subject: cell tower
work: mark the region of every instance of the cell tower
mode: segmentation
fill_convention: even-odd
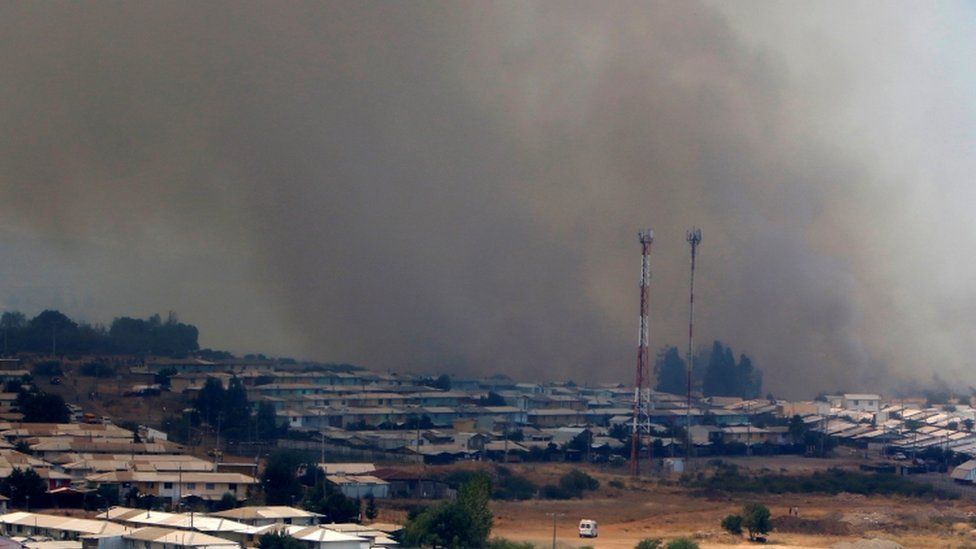
[[[631,473],[635,476],[639,475],[639,453],[641,432],[649,429],[648,404],[645,396],[644,386],[648,379],[648,343],[649,329],[648,306],[648,289],[650,278],[650,252],[653,239],[653,232],[650,228],[638,232],[638,240],[641,246],[642,254],[640,286],[640,306],[638,347],[633,406],[630,465]]]
[[[687,231],[686,239],[690,246],[691,252],[690,275],[690,298],[689,321],[687,356],[687,381],[686,426],[686,458],[691,460],[691,434],[690,430],[691,422],[691,406],[692,384],[693,356],[693,352],[694,304],[694,286],[697,249],[702,239],[702,233],[700,229],[694,227]]]

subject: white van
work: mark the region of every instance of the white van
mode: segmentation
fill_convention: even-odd
[[[597,522],[593,520],[587,519],[582,519],[579,523],[578,531],[581,538],[586,537],[594,538],[598,536],[598,531]]]

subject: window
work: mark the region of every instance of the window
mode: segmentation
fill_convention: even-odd
[[[166,489],[172,489],[173,487],[173,483],[171,482],[166,482],[163,484],[163,488]]]
[[[214,490],[215,488],[215,484],[213,483],[206,483],[205,485],[205,489],[208,490]]]
[[[228,484],[228,489],[231,491],[236,491],[237,487],[237,484],[233,483],[229,483],[231,484]]]
[[[196,489],[196,484],[194,483],[187,483],[186,486],[187,489],[191,490]]]

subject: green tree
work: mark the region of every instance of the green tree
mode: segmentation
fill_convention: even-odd
[[[261,483],[265,496],[266,504],[271,505],[291,505],[302,493],[302,488],[296,476],[297,469],[301,462],[301,458],[297,453],[286,450],[277,450],[269,456],[261,478]]]
[[[227,389],[224,393],[222,403],[222,428],[228,440],[239,441],[246,438],[251,420],[251,405],[248,400],[245,388],[240,378],[235,377],[230,380]]]
[[[259,441],[271,441],[277,438],[279,433],[275,410],[273,404],[263,401],[258,404],[257,412],[255,418],[257,434]]]
[[[36,423],[67,423],[71,413],[60,395],[46,393],[35,388],[30,391],[19,391],[17,399],[17,408],[24,416],[23,422]]]
[[[200,412],[202,420],[211,426],[217,424],[219,414],[223,411],[225,391],[220,381],[215,378],[208,378],[201,389],[194,403],[194,407]]]
[[[236,508],[238,504],[237,498],[233,493],[229,492],[225,492],[222,496],[220,500],[216,502],[214,506],[217,511],[222,511]]]
[[[0,494],[10,498],[11,507],[24,507],[29,499],[35,507],[41,506],[46,498],[47,483],[32,469],[23,470],[19,468],[14,468],[10,475],[0,483]]]
[[[768,533],[771,528],[771,514],[769,510],[765,505],[758,503],[750,503],[743,506],[742,517],[742,526],[748,531],[750,539],[754,540],[756,536]]]
[[[586,473],[577,469],[573,469],[559,478],[559,488],[565,493],[566,497],[581,497],[583,492],[595,490],[599,487],[599,482],[595,479]]]
[[[347,497],[333,484],[329,481],[320,469],[310,469],[318,473],[312,473],[315,479],[314,485],[306,491],[302,504],[305,509],[325,516],[325,520],[329,522],[359,522],[360,504],[359,500]]]
[[[654,368],[657,379],[656,390],[662,392],[673,394],[682,394],[686,392],[687,386],[687,370],[685,362],[681,357],[676,347],[669,346],[662,349],[657,356]]]
[[[740,515],[730,514],[721,521],[721,527],[730,533],[738,535],[742,533],[743,518]]]
[[[699,549],[699,545],[694,541],[688,538],[677,538],[671,541],[666,545],[666,549]]]
[[[405,527],[403,538],[404,545],[411,547],[438,547],[452,549],[482,548],[486,546],[492,522],[492,516],[488,503],[491,487],[490,478],[483,473],[477,473],[460,487],[456,501],[441,503],[427,509],[408,521]]]
[[[807,431],[807,427],[800,415],[796,414],[791,417],[789,424],[788,430],[792,443],[796,444],[798,441],[803,440],[804,436]]]
[[[367,519],[371,521],[375,519],[378,515],[378,510],[376,505],[375,498],[372,494],[368,494],[365,499],[366,499],[366,505],[364,514]]]
[[[660,549],[662,546],[662,540],[657,538],[647,538],[642,540],[635,545],[635,549]]]
[[[266,533],[259,538],[259,549],[306,549],[306,544],[287,534],[279,532]]]

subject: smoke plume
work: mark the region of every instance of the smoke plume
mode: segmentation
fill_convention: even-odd
[[[975,235],[967,207],[974,193],[961,179],[972,169],[974,75],[968,62],[974,46],[959,5],[930,6],[832,3],[796,10],[766,3],[622,2],[449,3],[327,2],[6,3],[0,6],[0,113],[0,245],[5,252],[0,305],[32,312],[52,306],[93,321],[174,309],[201,328],[204,345],[358,363],[376,369],[448,371],[464,375],[504,373],[527,379],[574,378],[577,382],[631,381],[637,334],[638,228],[653,226],[651,329],[652,344],[685,344],[688,256],[683,231],[695,224],[704,232],[697,281],[700,342],[718,338],[753,356],[773,393],[808,396],[817,389],[877,389],[920,374],[974,382],[963,368],[973,352],[972,263],[961,250]]]

